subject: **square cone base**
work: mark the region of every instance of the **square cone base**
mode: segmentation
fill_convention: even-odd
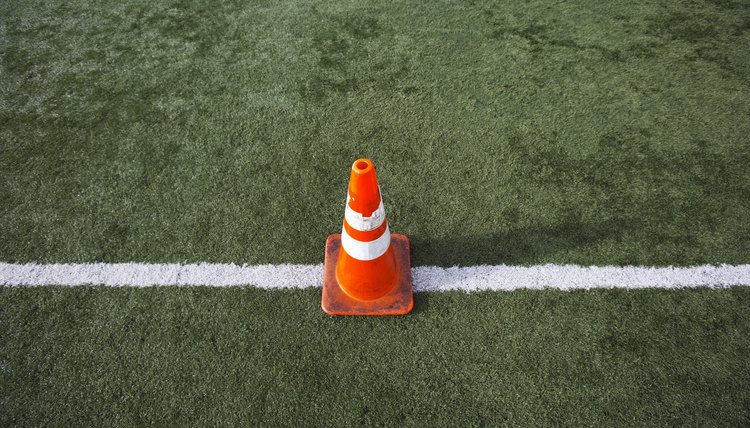
[[[405,235],[397,234],[391,234],[391,245],[395,254],[398,272],[398,280],[394,288],[385,295],[375,300],[360,300],[352,298],[341,289],[336,279],[336,265],[341,245],[341,234],[333,234],[328,237],[326,244],[322,298],[322,309],[329,315],[365,315],[369,316],[400,315],[409,313],[413,307],[412,280],[409,250],[409,240]]]

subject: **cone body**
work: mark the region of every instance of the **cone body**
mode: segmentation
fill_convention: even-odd
[[[380,298],[393,289],[397,281],[398,269],[393,249],[391,245],[391,238],[374,167],[369,159],[359,159],[353,164],[350,176],[347,203],[341,241],[342,247],[338,257],[336,268],[336,278],[339,285],[346,294],[358,300],[372,300]]]

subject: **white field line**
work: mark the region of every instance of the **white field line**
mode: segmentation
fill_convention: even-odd
[[[750,286],[750,264],[738,265],[705,265],[689,267],[633,267],[557,265],[549,264],[526,267],[508,265],[461,267],[416,267],[412,269],[414,291],[445,291],[449,290],[480,291],[486,290],[509,291],[520,289],[552,289],[569,290],[603,288],[607,289],[626,288],[634,289],[653,288],[673,289],[691,287],[723,288],[733,286]],[[76,286],[91,285],[139,287],[162,286],[204,286],[217,287],[250,286],[267,289],[321,287],[323,272],[323,265],[272,265],[194,264],[97,263],[89,264],[18,264],[0,263],[0,286],[16,287],[35,286]]]

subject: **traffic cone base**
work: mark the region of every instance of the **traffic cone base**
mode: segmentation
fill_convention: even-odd
[[[373,300],[359,300],[352,297],[342,290],[336,278],[336,265],[341,247],[341,234],[333,234],[328,237],[326,244],[322,298],[322,308],[327,314],[334,315],[401,315],[409,313],[413,307],[412,280],[409,249],[409,240],[405,235],[397,234],[391,234],[391,246],[396,259],[397,277],[395,286],[383,296]]]

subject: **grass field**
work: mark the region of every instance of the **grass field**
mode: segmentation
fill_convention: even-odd
[[[391,230],[411,237],[413,265],[468,266],[480,264],[687,265],[750,263],[750,4],[747,0],[669,1],[388,2],[91,1],[0,1],[0,262],[136,262],[321,263],[325,238],[341,228],[348,167],[364,155],[376,163]],[[719,290],[462,293],[418,293],[413,315],[388,319],[328,318],[319,311],[319,290],[285,291],[192,288],[126,289],[48,288],[0,289],[0,425],[142,425],[146,424],[381,425],[750,425],[750,294],[747,287]]]
[[[288,292],[250,289],[113,289],[80,287],[71,289],[13,289],[0,292],[1,320],[9,346],[3,346],[3,425],[266,425],[320,426],[383,425],[464,426],[468,425],[683,426],[744,426],[750,418],[750,373],[747,360],[750,349],[750,289],[663,291],[518,292],[508,293],[417,293],[414,313],[405,317],[384,318],[330,317],[320,311],[320,290]]]
[[[360,3],[159,2],[34,2],[2,3],[2,199],[0,257],[6,261],[207,261],[269,263],[322,261],[321,242],[340,227],[347,169],[355,158],[366,155],[376,161],[393,230],[412,237],[415,264],[539,263],[564,261],[585,264],[678,264],[747,262],[750,251],[750,151],[747,147],[750,130],[750,10],[747,3],[618,2],[569,4],[547,2],[481,4],[400,2],[379,8]]]

